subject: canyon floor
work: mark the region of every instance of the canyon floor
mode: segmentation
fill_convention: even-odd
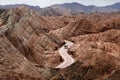
[[[100,13],[82,14],[70,16],[42,16],[38,13],[31,10],[25,7],[18,7],[20,8],[8,9],[0,9],[0,80],[120,80],[120,13]],[[65,47],[66,43],[67,45],[66,50]],[[63,57],[65,55],[68,57]],[[69,42],[65,42],[65,40]],[[68,43],[70,42],[70,46]],[[59,53],[61,52],[62,54]]]

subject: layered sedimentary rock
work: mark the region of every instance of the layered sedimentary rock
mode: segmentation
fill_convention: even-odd
[[[74,64],[62,70],[52,78],[51,79],[51,80],[55,80],[59,79],[64,80],[68,79],[71,80],[106,80],[108,79],[113,80],[117,79],[119,80],[120,78],[118,75],[120,75],[119,69],[120,69],[120,29],[120,25],[119,23],[120,19],[119,14],[115,15],[117,14],[92,14],[90,15],[86,15],[82,16],[80,15],[77,20],[71,23],[64,27],[53,31],[53,33],[57,34],[58,37],[62,37],[63,39],[67,39],[73,41],[75,44],[71,47],[69,48],[68,52],[76,61]]]
[[[68,51],[69,54],[73,56],[76,61],[74,64],[62,70],[51,79],[52,80],[56,80],[60,79],[65,80],[67,79],[72,80],[94,80],[98,79],[99,80],[114,79],[112,80],[116,79],[120,79],[120,77],[117,75],[120,75],[119,71],[120,67],[120,46],[116,44],[107,42],[87,42],[83,41],[85,42],[81,42],[78,44],[74,44]]]
[[[19,79],[32,80],[81,80],[105,80],[109,79],[112,80],[116,79],[120,79],[119,75],[120,75],[120,13],[102,14],[97,13],[93,14],[84,14],[73,16],[68,16],[70,17],[64,16],[39,16],[39,14],[25,7],[19,7],[21,8],[7,9],[0,9],[0,79],[11,80],[15,79],[15,80]],[[67,52],[75,59],[75,63],[63,69],[55,69],[55,67],[62,63],[64,61],[60,55],[59,54],[59,48],[65,44],[64,40],[66,40],[73,41],[74,45],[69,48]]]
[[[50,68],[45,67],[44,65],[48,64],[46,63],[45,62],[45,51],[55,51],[61,46],[62,42],[58,37],[53,34],[46,34],[48,33],[44,31],[44,28],[48,28],[49,27],[44,19],[41,17],[36,13],[24,7],[19,7],[21,8],[11,9],[10,10],[4,9],[0,10],[0,33],[1,39],[0,37],[1,54],[0,52],[1,58],[0,57],[1,62],[1,66],[0,68],[1,73],[0,78],[3,79],[3,78],[7,79],[10,77],[11,80],[21,78],[19,79],[34,80],[44,80],[48,79],[51,75]],[[9,74],[10,72],[11,74],[11,75]],[[28,79],[27,77],[28,75]]]

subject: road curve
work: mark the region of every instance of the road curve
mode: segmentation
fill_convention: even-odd
[[[65,68],[69,66],[75,62],[75,61],[67,52],[67,50],[69,47],[73,45],[73,43],[69,41],[65,40],[66,44],[60,48],[59,51],[60,56],[63,58],[64,62],[63,62],[56,67],[54,68]],[[66,50],[64,46],[67,45],[68,45],[68,47]]]

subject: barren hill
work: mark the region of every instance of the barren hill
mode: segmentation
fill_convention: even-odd
[[[23,80],[77,80],[109,80],[107,79],[114,80],[118,80],[120,79],[119,74],[120,76],[120,13],[109,13],[104,14],[100,13],[87,14],[83,14],[71,16],[41,16],[37,13],[23,6],[22,7],[10,9],[0,9],[0,79],[5,80],[18,80],[16,79]],[[66,50],[69,54],[75,61],[75,63],[63,69],[60,69],[54,68],[63,62],[64,61],[60,55],[59,54],[59,49],[65,44],[64,40],[68,40],[73,42],[75,44]]]

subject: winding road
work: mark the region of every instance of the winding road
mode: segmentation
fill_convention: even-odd
[[[75,61],[67,52],[67,50],[71,45],[72,47],[73,43],[69,41],[65,40],[66,44],[59,49],[59,53],[62,58],[63,58],[64,62],[63,62],[56,67],[57,68],[65,68],[69,66],[75,62]],[[66,45],[69,47],[65,48],[65,46]]]

